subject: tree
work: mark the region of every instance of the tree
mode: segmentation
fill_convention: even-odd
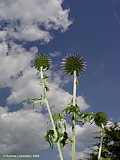
[[[114,125],[113,125],[108,128],[106,126],[105,131],[105,135],[103,143],[104,148],[103,157],[109,157],[113,160],[119,160],[120,158],[120,127],[119,123],[114,123]],[[106,152],[104,151],[105,149],[106,151]]]
[[[120,158],[120,127],[119,123],[116,123],[112,124],[112,125],[108,127],[109,126],[105,126],[104,131],[104,137],[102,146],[101,155],[101,160],[119,160]],[[97,160],[97,156],[98,150],[97,151],[93,151],[93,152],[90,156],[90,160]],[[99,144],[96,145],[99,146]]]

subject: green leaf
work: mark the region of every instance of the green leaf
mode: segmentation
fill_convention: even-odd
[[[52,149],[53,149],[54,143],[54,131],[52,130],[48,130],[45,136],[46,141],[47,141]]]
[[[80,111],[79,106],[76,104],[75,106],[71,104],[67,106],[63,111],[65,114],[68,114],[72,116],[75,115],[79,115]]]
[[[64,132],[63,136],[62,134],[62,139],[60,141],[61,147],[63,147],[67,144],[68,138],[69,140],[68,133],[66,132]]]
[[[79,120],[84,123],[89,122],[89,123],[93,123],[95,114],[92,112],[81,112],[79,115]]]
[[[53,113],[53,118],[55,122],[60,121],[64,119],[64,115],[61,113],[55,113],[54,115]]]

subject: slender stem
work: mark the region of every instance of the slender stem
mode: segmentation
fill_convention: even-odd
[[[47,92],[45,86],[44,80],[42,79],[44,79],[43,74],[43,68],[42,66],[40,72],[41,78],[43,81],[42,86],[43,84],[43,92],[46,99],[45,101],[46,103],[47,108],[49,115],[52,125],[55,135],[55,137],[57,137],[57,133],[55,125],[52,114],[48,101],[47,96]],[[63,155],[62,151],[59,140],[57,143],[57,145],[60,158],[60,160],[63,160]]]
[[[75,115],[73,115],[72,126],[72,160],[76,160],[76,137],[75,124]],[[77,80],[76,71],[74,71],[74,75],[73,79],[74,77],[73,84],[73,106],[77,105],[76,104],[76,86]]]
[[[103,131],[104,127],[102,123],[101,133],[100,146],[99,148],[98,159],[99,160],[101,159],[102,145],[103,141]]]

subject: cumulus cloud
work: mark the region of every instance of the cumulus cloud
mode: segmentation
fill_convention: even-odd
[[[31,63],[34,59],[35,53],[38,52],[36,48],[32,48],[29,52],[21,46],[13,43],[13,39],[29,41],[33,41],[40,40],[43,42],[48,42],[52,39],[52,35],[51,31],[58,30],[62,32],[67,30],[71,24],[71,20],[69,18],[69,9],[64,9],[63,4],[63,0],[5,0],[0,0],[0,21],[3,21],[0,25],[0,76],[0,87],[9,87],[11,92],[8,98],[6,99],[9,106],[10,105],[20,103],[25,99],[33,97],[39,97],[42,91],[39,80],[38,80],[35,68],[31,67]],[[32,111],[30,106],[27,105],[27,107],[13,112],[8,112],[9,109],[0,107],[0,154],[21,154],[38,153],[42,149],[46,149],[47,145],[44,139],[45,130],[49,128],[47,127],[48,120],[43,113],[38,113]],[[50,90],[48,93],[48,98],[51,106],[55,112],[61,111],[64,107],[67,102],[70,101],[72,96],[66,91],[60,88],[61,79],[58,75],[49,79],[49,86]],[[81,106],[81,109],[85,109],[89,107],[89,105],[85,101],[83,97],[78,97],[78,102]],[[12,40],[9,42],[11,45],[11,50],[8,49],[8,45],[6,44],[6,40]],[[52,77],[53,76],[52,72],[47,73]],[[10,52],[7,56],[8,50]]]
[[[11,85],[10,84],[13,80],[12,78],[24,70],[28,68],[29,68],[32,58],[33,60],[33,55],[24,50],[24,52],[22,49],[20,53],[18,49],[18,52],[16,52],[16,50],[11,54],[7,56],[5,55],[7,54],[2,54],[2,50],[3,50],[2,48],[0,54],[0,75],[3,75],[1,76],[0,77],[0,84],[3,85],[3,84],[7,86],[7,85]],[[4,48],[4,46],[2,46],[3,45],[4,45],[6,44],[1,44],[1,47],[1,48],[3,47]]]
[[[39,114],[34,112],[31,110],[22,110],[15,112],[9,112],[8,113],[7,108],[0,107],[0,154],[26,154],[39,153],[41,149],[46,149],[48,146],[47,142],[45,142],[44,136],[48,126],[47,125],[47,119],[43,114],[39,113]]]
[[[11,91],[10,95],[7,99],[8,104],[13,104],[20,103],[25,100],[29,98],[35,98],[39,97],[42,93],[42,86],[40,85],[40,81],[38,78],[37,70],[33,67],[31,65],[35,57],[35,54],[30,51],[30,52],[20,46],[13,44],[10,52],[7,56],[5,52],[3,55],[1,50],[0,55],[0,76],[1,74],[0,81],[1,87],[9,87]],[[61,84],[63,83],[63,79],[61,78],[61,74],[52,73],[55,71],[48,71],[49,80],[48,82],[48,86],[50,90],[48,92],[48,99],[51,107],[55,109],[52,110],[59,112],[64,109],[65,106],[71,101],[72,97],[72,95],[68,92],[61,88]],[[79,105],[81,110],[86,110],[89,106],[86,102],[84,98],[80,96],[78,96],[77,101]],[[1,43],[1,47],[3,44],[3,49],[5,45],[5,44]],[[31,49],[35,51],[35,48]]]
[[[7,99],[8,104],[11,104],[20,103],[23,101],[28,99],[29,98],[39,98],[42,93],[42,87],[38,78],[36,75],[36,69],[35,69],[31,67],[31,68],[28,69],[28,68],[23,71],[22,76],[21,76],[14,80],[14,81],[10,87],[11,87],[11,93],[9,97]],[[48,94],[48,100],[51,107],[54,113],[55,112],[60,112],[71,102],[72,96],[70,93],[61,88],[60,89],[59,83],[60,85],[60,78],[58,82],[56,81],[56,77],[54,80],[50,78],[49,82],[48,80],[48,84],[49,90],[47,96]],[[80,106],[81,111],[82,111],[88,108],[89,106],[83,97],[79,96],[77,98],[78,105]]]
[[[13,31],[12,36],[16,38],[25,40],[30,41],[39,40],[43,40],[48,42],[51,39],[50,30],[57,30],[59,29],[63,31],[67,30],[71,23],[71,21],[69,19],[69,9],[63,9],[62,4],[63,4],[63,0],[25,0],[27,1],[19,0],[5,0],[7,1],[1,0],[0,3],[0,20],[8,21],[11,25],[12,27],[13,25],[16,29]]]
[[[89,153],[90,153],[97,142],[98,142],[94,137],[98,136],[99,130],[99,128],[93,124],[91,125],[88,123],[87,123],[83,126],[81,126],[77,125],[76,128],[76,143],[77,141],[76,147],[77,155],[77,159],[85,159],[89,157]],[[65,154],[66,160],[69,160],[71,157],[71,145],[69,145],[65,147]],[[68,131],[71,136],[71,128],[69,127]]]
[[[49,129],[49,123],[47,117],[41,113],[37,113],[27,109],[25,110],[20,110],[16,112],[9,112],[7,111],[7,107],[3,108],[4,107],[0,107],[0,131],[1,129],[0,136],[0,153],[3,154],[36,154],[40,153],[40,151],[44,149],[48,149],[48,145],[44,138],[47,129]],[[78,159],[81,158],[88,156],[88,153],[90,153],[90,148],[87,147],[90,147],[97,142],[94,138],[97,135],[98,129],[95,125],[91,125],[87,124],[86,125],[82,127],[77,125],[76,127],[77,145],[77,155]],[[65,147],[64,154],[66,160],[70,159],[71,155],[71,147],[72,146],[68,145]],[[71,128],[68,124],[68,131],[70,135],[71,133]]]
[[[58,84],[52,83],[50,85],[50,91],[48,93],[48,99],[50,103],[50,104],[53,108],[54,113],[55,111],[60,112],[71,102],[72,96],[70,93],[61,88],[58,87],[60,86],[56,85]],[[82,111],[88,108],[89,106],[83,97],[79,96],[77,98],[78,105],[80,106],[81,111]]]
[[[42,92],[42,85],[41,87],[40,82],[37,78],[36,74],[36,70],[34,68],[30,68],[28,69],[23,71],[23,75],[18,78],[16,80],[15,79],[13,84],[12,82],[11,89],[11,94],[7,99],[7,100],[9,104],[14,103],[19,103],[23,101],[28,99],[29,98],[37,98],[41,96]]]
[[[7,109],[0,107],[0,150],[1,153],[32,153],[39,152],[42,147],[46,146],[44,139],[44,134],[47,128],[47,120],[42,113],[37,114],[32,111],[30,106],[26,105],[25,110],[21,110],[14,112],[8,112]],[[34,59],[35,54],[30,51],[30,52],[20,46],[13,44],[9,55],[6,55],[6,52],[2,52],[6,46],[6,51],[8,51],[6,44],[1,42],[0,61],[0,76],[1,74],[0,81],[1,87],[9,87],[11,91],[10,95],[7,99],[8,104],[15,104],[20,103],[24,100],[31,97],[39,97],[42,91],[39,80],[38,79],[37,72],[35,68],[31,66],[31,63]],[[65,106],[71,101],[72,95],[68,92],[61,88],[60,87],[61,82],[62,84],[62,79],[57,75],[52,73],[52,71],[49,71],[48,74],[50,76],[49,83],[49,87],[50,89],[48,93],[48,99],[53,112],[59,112],[64,109]],[[83,97],[79,96],[77,100],[81,110],[87,109],[89,106]],[[33,48],[34,52],[35,53],[37,49]],[[84,132],[86,133],[86,129]],[[79,129],[82,130],[82,128]]]
[[[25,72],[23,72],[23,76],[22,76],[15,80],[11,89],[11,94],[7,99],[8,103],[10,104],[15,103],[19,103],[25,100],[25,99],[32,98],[39,98],[42,93],[42,86],[41,86],[39,81],[36,76],[36,70],[33,68],[28,69],[30,70],[25,70]],[[49,81],[48,87],[49,86],[48,96],[48,100],[51,107],[54,113],[55,112],[60,112],[71,102],[72,96],[70,93],[59,87],[59,82],[53,82]],[[77,100],[81,110],[82,111],[88,108],[89,106],[86,102],[84,98],[80,96],[78,96]]]
[[[0,40],[4,40],[6,36],[7,32],[5,30],[1,30],[3,31],[0,31]]]

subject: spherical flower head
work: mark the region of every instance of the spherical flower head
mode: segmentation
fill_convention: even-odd
[[[94,121],[95,119],[95,124],[100,127],[102,127],[103,124],[105,126],[107,123],[107,114],[104,112],[98,112],[95,114],[95,118]]]
[[[34,63],[35,68],[39,71],[41,70],[41,68],[42,66],[42,69],[47,70],[49,69],[50,65],[50,60],[47,55],[45,55],[41,54],[37,56]]]
[[[77,54],[73,54],[75,55],[71,55],[63,59],[62,63],[62,67],[66,74],[67,73],[69,75],[73,75],[74,73],[75,70],[78,77],[81,73],[82,71],[83,73],[86,69],[86,64],[83,58],[84,57],[82,57]]]

